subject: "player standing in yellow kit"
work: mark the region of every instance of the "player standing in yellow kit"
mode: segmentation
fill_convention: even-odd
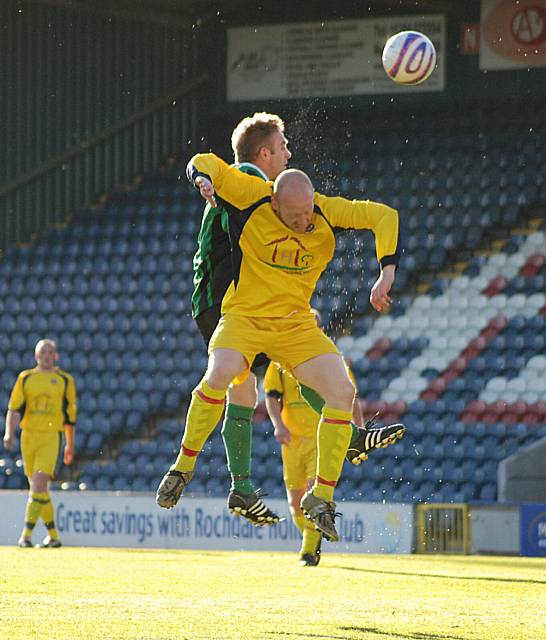
[[[234,380],[244,380],[257,353],[262,352],[292,371],[299,381],[317,392],[324,401],[318,432],[318,456],[315,483],[301,501],[302,510],[328,540],[336,541],[334,492],[351,437],[351,422],[355,388],[346,372],[343,360],[334,344],[317,326],[309,303],[319,277],[333,256],[335,246],[334,227],[370,229],[374,232],[381,272],[371,291],[370,302],[377,311],[387,311],[391,301],[389,296],[399,259],[397,211],[383,204],[323,196],[315,192],[307,174],[297,170],[284,170],[272,184],[242,173],[212,154],[199,154],[188,164],[188,177],[211,203],[215,193],[228,212],[234,262],[234,279],[222,303],[222,317],[209,343],[209,364],[204,377],[193,393],[179,456],[158,487],[156,500],[161,507],[173,508],[193,475],[197,455],[220,418],[228,386]]]
[[[303,514],[300,503],[305,492],[311,488],[316,474],[317,442],[317,431],[320,418],[320,414],[308,404],[303,395],[298,381],[287,371],[278,364],[271,362],[266,371],[263,385],[266,396],[266,407],[274,429],[274,436],[281,446],[281,452],[283,464],[283,475],[291,516],[302,535],[299,563],[303,566],[318,566],[321,556],[321,534]],[[360,426],[363,422],[363,416],[356,396],[353,407],[353,423]],[[319,312],[312,308],[318,327],[323,327]],[[346,368],[356,389],[356,382],[350,368]]]
[[[72,463],[74,452],[74,429],[77,411],[75,385],[72,376],[55,365],[58,358],[56,343],[48,338],[38,341],[35,350],[36,368],[20,372],[11,394],[7,411],[4,444],[7,449],[14,449],[17,426],[22,426],[21,447],[25,473],[29,483],[29,496],[25,514],[24,528],[19,539],[19,547],[32,547],[31,535],[34,527],[41,516],[48,533],[41,546],[54,548],[62,546],[54,522],[54,510],[49,493],[49,485],[60,465],[64,436],[66,440],[63,459],[67,465]]]

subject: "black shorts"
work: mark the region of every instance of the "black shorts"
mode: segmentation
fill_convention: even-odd
[[[207,348],[221,316],[221,305],[214,305],[197,316],[194,319],[202,336]],[[265,353],[259,353],[255,358],[250,368],[253,373],[263,375],[265,369],[269,364],[270,360]]]

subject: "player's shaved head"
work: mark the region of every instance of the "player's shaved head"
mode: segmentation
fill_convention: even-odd
[[[298,196],[305,198],[313,197],[314,191],[312,183],[307,174],[300,170],[296,169],[287,169],[279,174],[274,183],[273,192],[281,199],[285,194],[290,197]]]
[[[303,171],[295,169],[288,169],[279,174],[274,183],[271,205],[273,209],[284,224],[294,231],[301,233],[312,230],[312,220],[314,213],[314,190],[310,179]]]

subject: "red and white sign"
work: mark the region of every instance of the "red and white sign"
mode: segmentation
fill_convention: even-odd
[[[482,0],[481,7],[481,30],[480,69],[489,70],[523,68],[546,66],[546,0]]]

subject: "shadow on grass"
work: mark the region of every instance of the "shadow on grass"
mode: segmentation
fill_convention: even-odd
[[[408,633],[395,633],[382,631],[376,628],[360,627],[352,627],[341,627],[342,630],[347,630],[376,635],[379,637],[388,638],[399,638],[415,640],[464,640],[461,636],[457,636],[441,634],[434,634],[420,632]]]
[[[350,640],[354,638],[354,632],[361,634],[368,634],[362,638],[375,636],[379,639],[387,639],[420,640],[464,640],[461,636],[457,636],[441,634],[434,634],[420,632],[408,633],[400,633],[384,631],[377,628],[369,627],[346,626],[338,628],[342,631],[350,631],[351,635],[325,635],[321,634],[305,633],[305,637],[320,640]],[[267,635],[274,636],[284,636],[286,637],[303,635],[299,632],[273,631],[269,631]]]
[[[508,578],[490,577],[472,576],[450,575],[422,573],[406,572],[383,570],[358,568],[338,565],[329,567],[329,568],[368,573],[415,577],[420,578],[424,577],[451,580],[495,582],[511,583],[538,584],[546,585],[546,580],[539,580],[519,578]]]

